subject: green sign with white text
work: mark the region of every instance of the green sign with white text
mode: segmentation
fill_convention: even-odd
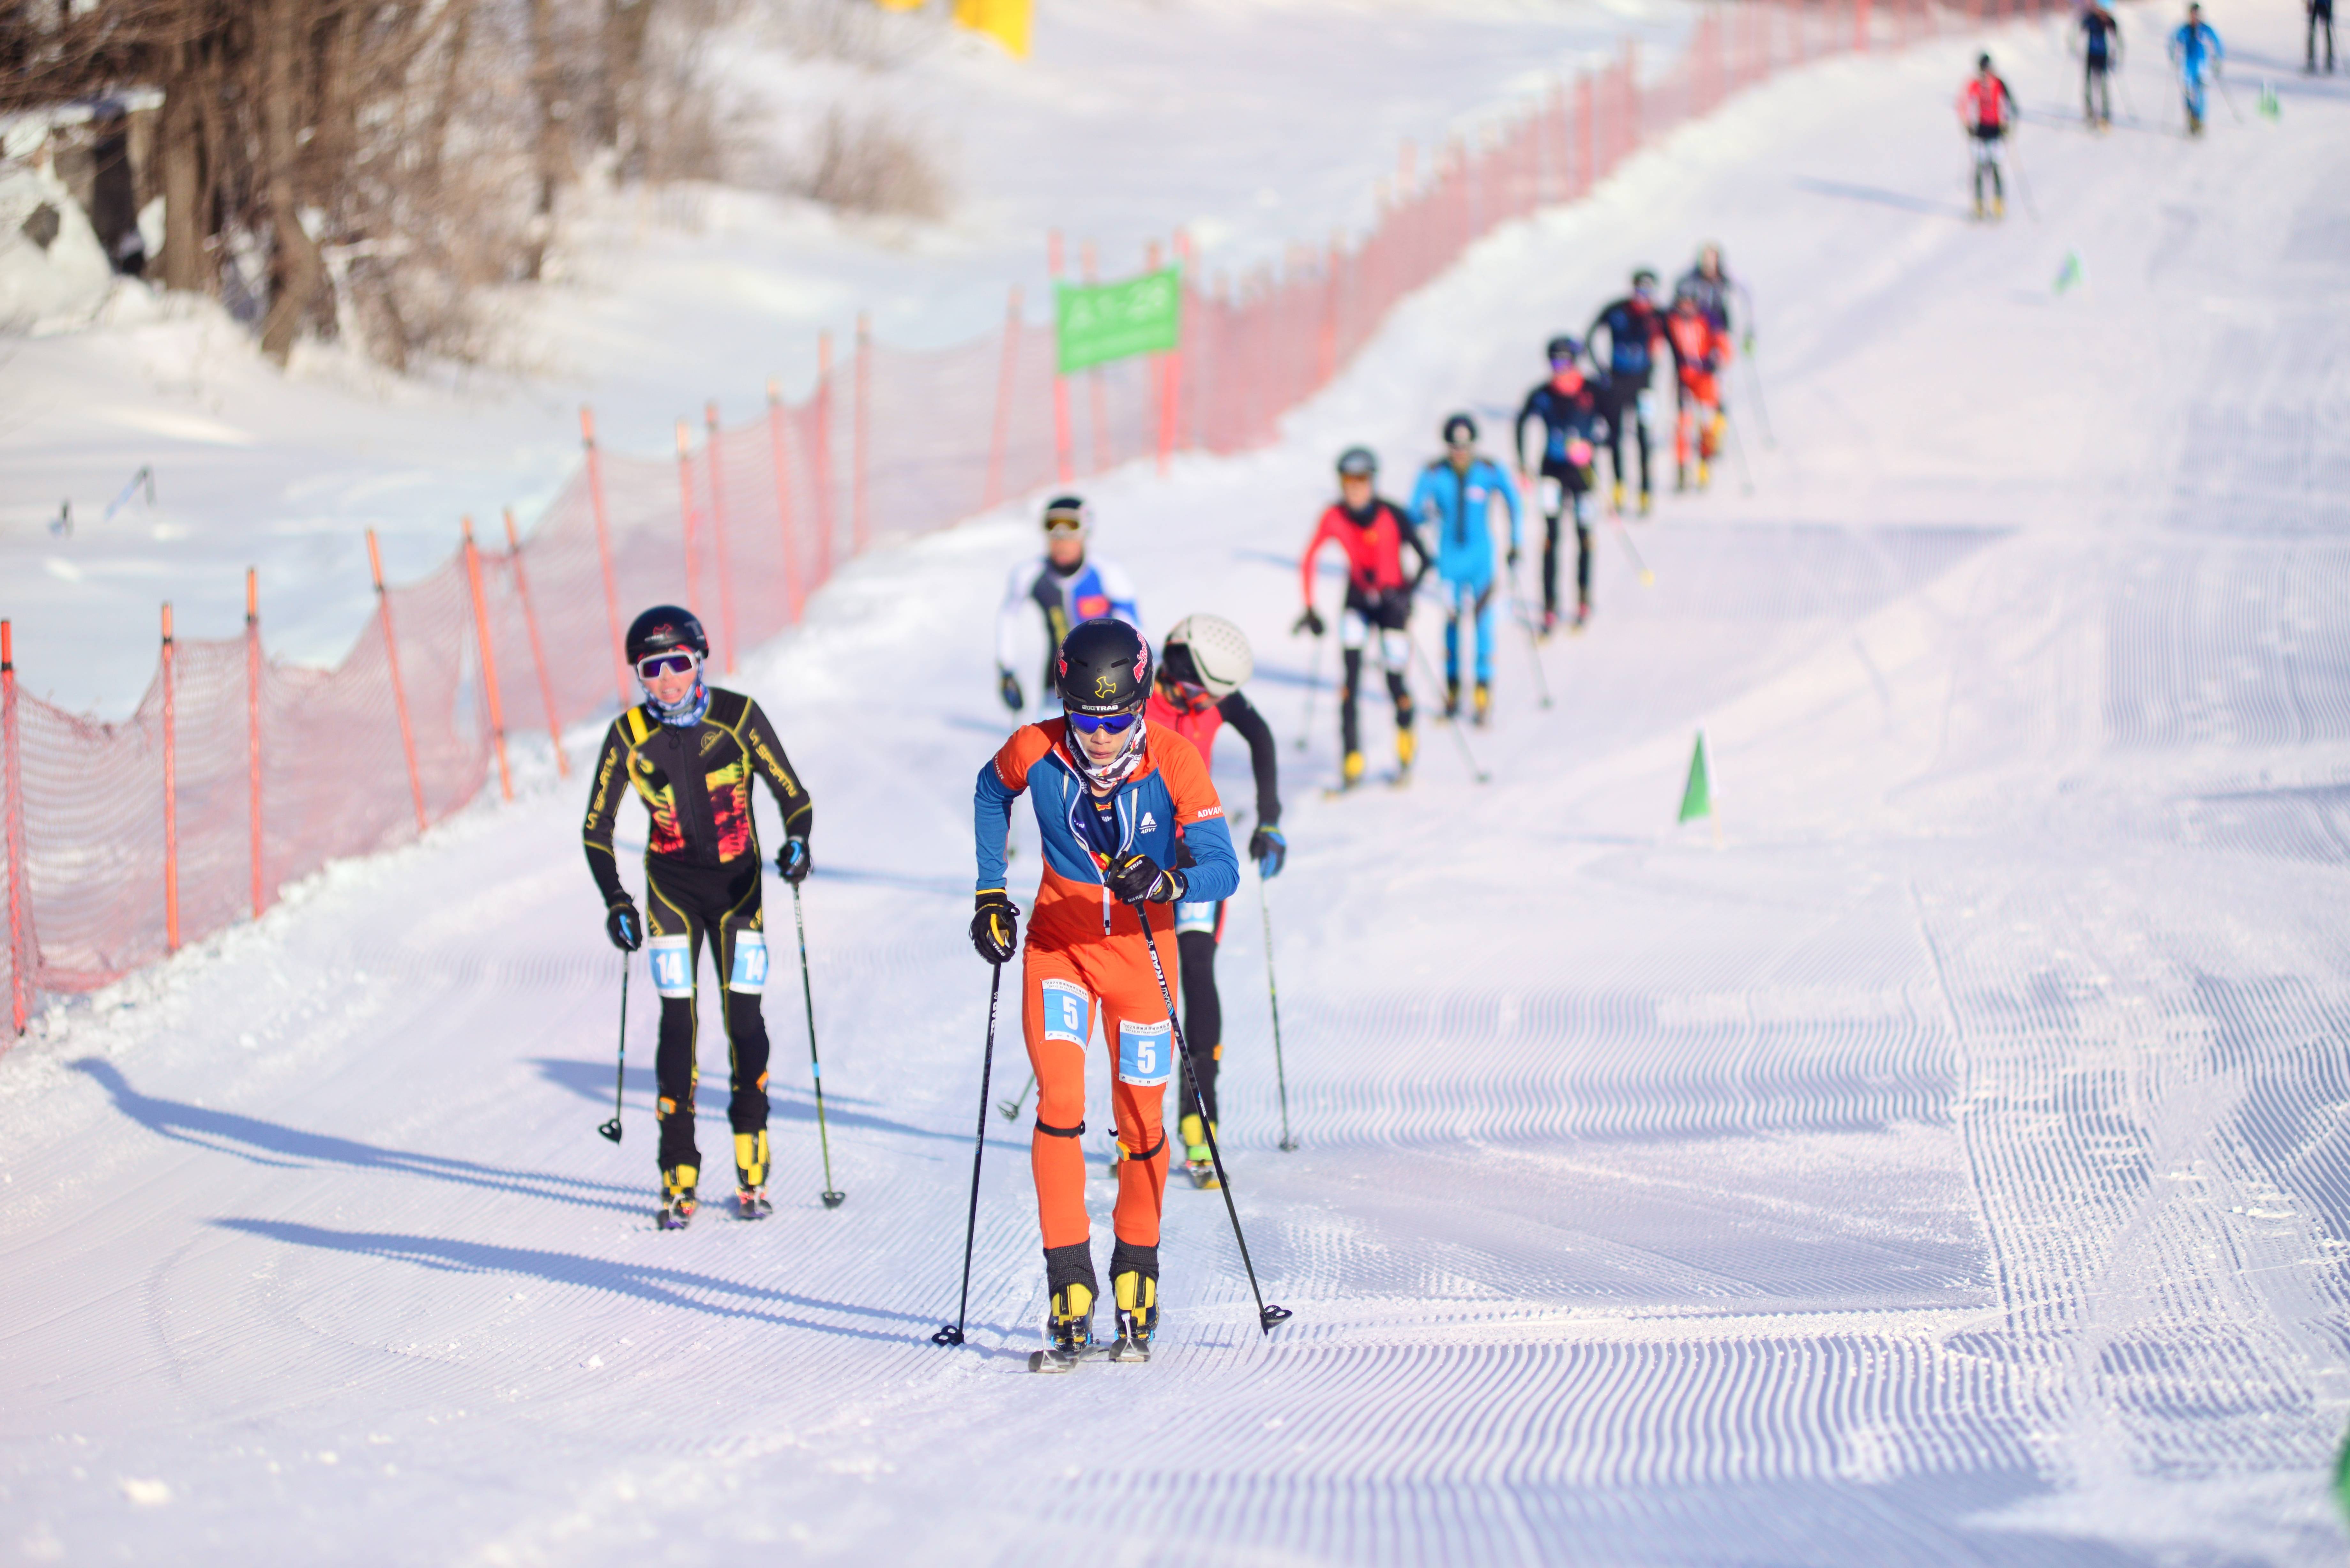
[[[1170,352],[1180,346],[1181,292],[1180,266],[1170,266],[1121,282],[1101,285],[1056,285],[1058,369],[1065,374],[1136,355]]]

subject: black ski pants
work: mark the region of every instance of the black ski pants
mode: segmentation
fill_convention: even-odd
[[[1636,385],[1627,378],[1612,379],[1608,385],[1608,448],[1614,482],[1619,490],[1628,486],[1624,449],[1627,424],[1637,443],[1638,493],[1645,496],[1652,492],[1651,471],[1652,437],[1642,397],[1650,390],[1646,376]]]
[[[1412,728],[1414,710],[1406,678],[1408,653],[1408,624],[1413,591],[1408,587],[1369,593],[1349,583],[1340,629],[1343,667],[1340,710],[1343,751],[1349,753],[1360,751],[1358,697],[1366,649],[1375,649],[1383,668],[1399,732]]]
[[[722,1021],[729,1044],[731,1126],[738,1136],[767,1129],[769,1043],[760,1005],[768,970],[763,922],[761,860],[755,852],[732,866],[699,868],[648,856],[647,947],[662,1006],[656,1054],[660,1168],[702,1165],[695,1137],[695,1103],[699,1075],[696,1049],[699,964],[705,943],[709,946],[722,1001]]]
[[[1544,544],[1542,565],[1542,584],[1544,613],[1555,616],[1558,610],[1557,565],[1563,517],[1572,517],[1577,552],[1576,580],[1578,604],[1590,604],[1593,545],[1586,498],[1589,486],[1587,471],[1566,463],[1544,462],[1541,478],[1557,483],[1555,495],[1544,484]]]
[[[2085,61],[2084,93],[2085,118],[2092,123],[2110,122],[2112,117],[2109,60],[2104,57],[2091,57]]]
[[[2330,74],[2334,70],[2334,48],[2333,8],[2331,0],[2325,0],[2325,4],[2310,5],[2307,18],[2307,68],[2314,72],[2317,67],[2318,42],[2322,31],[2324,46],[2324,70]]]
[[[1223,923],[1223,907],[1219,904],[1213,930],[1180,929],[1177,935],[1182,996],[1185,1046],[1210,1121],[1218,1121],[1216,1082],[1222,1039],[1221,1002],[1213,966]],[[1194,1109],[1189,1090],[1179,1085],[1180,1116]]]

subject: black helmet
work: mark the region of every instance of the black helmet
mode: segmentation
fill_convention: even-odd
[[[1579,358],[1582,352],[1582,344],[1571,335],[1562,335],[1552,337],[1546,346],[1546,357],[1555,366],[1562,360],[1572,361]]]
[[[1977,63],[1977,69],[1983,71],[1990,71],[1992,67],[1992,58],[1987,52],[1979,56]],[[2189,10],[2192,11],[2198,8],[2190,4]]]
[[[1114,714],[1134,710],[1144,701],[1149,690],[1152,664],[1150,650],[1139,632],[1131,625],[1113,618],[1098,618],[1077,624],[1064,639],[1054,662],[1055,684],[1066,711],[1087,714]]]
[[[1473,446],[1478,439],[1478,427],[1472,416],[1463,410],[1448,416],[1441,428],[1442,439],[1448,446]]]
[[[632,667],[650,654],[683,648],[706,659],[710,648],[702,625],[689,610],[674,606],[663,605],[646,609],[630,625],[625,641],[627,658]]]
[[[1378,462],[1375,453],[1367,447],[1357,445],[1346,449],[1338,457],[1336,466],[1337,473],[1343,477],[1375,478],[1378,471]]]
[[[1635,270],[1631,275],[1631,283],[1634,289],[1638,290],[1644,284],[1652,287],[1659,284],[1659,275],[1651,268],[1643,266]]]

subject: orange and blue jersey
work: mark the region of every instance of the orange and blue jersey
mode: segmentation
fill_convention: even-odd
[[[1029,915],[1026,945],[1032,950],[1050,951],[1100,942],[1107,935],[1140,935],[1136,910],[1117,899],[1106,885],[1105,869],[1113,857],[1140,852],[1163,867],[1182,869],[1189,900],[1222,900],[1239,886],[1239,861],[1204,759],[1190,740],[1145,723],[1143,761],[1109,795],[1106,824],[1071,753],[1065,718],[1022,726],[978,773],[974,797],[977,889],[1006,888],[1005,843],[1014,800],[1030,792],[1043,845],[1044,869]],[[1171,907],[1153,905],[1152,929],[1164,931],[1172,924]]]

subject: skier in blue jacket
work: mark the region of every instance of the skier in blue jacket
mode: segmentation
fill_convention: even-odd
[[[1436,565],[1449,599],[1445,636],[1447,717],[1457,716],[1459,709],[1461,621],[1473,613],[1476,634],[1473,721],[1482,725],[1489,718],[1493,632],[1494,544],[1488,514],[1496,496],[1506,505],[1509,516],[1508,564],[1514,568],[1520,552],[1521,512],[1518,493],[1504,470],[1476,452],[1477,425],[1467,412],[1450,415],[1441,428],[1447,453],[1424,468],[1411,497],[1410,511],[1419,527],[1436,535]]]
[[[2200,135],[2204,127],[2207,79],[2217,79],[2225,51],[2216,32],[2201,19],[2200,5],[2189,5],[2186,22],[2172,33],[2168,47],[2170,57],[2179,75],[2189,135]]]

